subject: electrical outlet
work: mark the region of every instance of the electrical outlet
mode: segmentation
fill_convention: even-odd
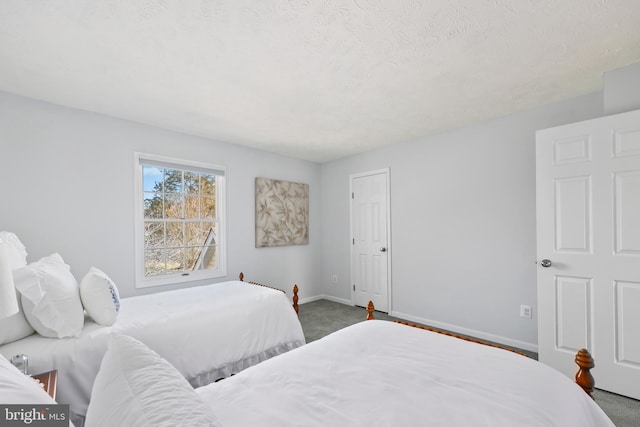
[[[524,318],[528,318],[531,319],[532,317],[532,307],[527,305],[521,305],[520,308],[520,316]]]
[[[336,284],[338,281],[337,276],[335,273],[332,277],[332,283]]]

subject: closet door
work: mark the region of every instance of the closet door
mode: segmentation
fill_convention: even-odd
[[[385,169],[350,176],[351,197],[352,267],[352,300],[355,305],[366,307],[370,300],[374,303],[376,310],[389,313],[389,289],[390,283],[389,242],[390,225],[389,218],[390,207],[389,188],[389,169]]]
[[[538,343],[540,360],[572,377],[575,373],[574,355],[581,348],[587,348],[593,355],[596,365],[592,372],[596,380],[596,387],[640,399],[640,277],[640,110],[539,131],[536,136],[537,237],[538,275]]]

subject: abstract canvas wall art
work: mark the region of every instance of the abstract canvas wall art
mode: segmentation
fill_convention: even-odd
[[[255,178],[255,203],[256,209],[255,222],[255,248],[267,247],[309,244],[309,185],[307,184],[264,178]]]

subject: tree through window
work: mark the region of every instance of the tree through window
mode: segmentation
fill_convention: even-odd
[[[174,282],[207,277],[215,277],[225,270],[221,264],[224,246],[221,234],[221,208],[224,180],[224,170],[217,167],[139,155],[138,163],[141,180],[139,193],[142,200],[141,231],[143,235],[141,249],[143,254],[142,281],[148,283],[160,278],[173,277]]]

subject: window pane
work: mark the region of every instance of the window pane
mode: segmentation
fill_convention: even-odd
[[[161,219],[163,216],[163,200],[162,193],[144,192],[144,215],[146,219]]]
[[[184,194],[198,194],[200,185],[199,184],[199,174],[194,172],[184,171]]]
[[[185,249],[171,249],[166,252],[167,261],[166,264],[168,273],[185,271]]]
[[[216,222],[202,222],[202,235],[204,239],[203,244],[206,245],[217,244],[217,237],[218,231]]]
[[[186,223],[186,238],[187,246],[202,246],[217,243],[217,227],[216,223],[206,222],[200,223]]]
[[[200,219],[200,197],[196,195],[195,196],[188,195],[185,196],[184,211],[184,219]]]
[[[165,259],[163,251],[159,250],[145,250],[145,276],[149,276],[161,274],[165,274]]]
[[[165,219],[183,219],[183,196],[178,194],[165,194]]]
[[[216,176],[207,174],[201,174],[201,195],[207,195],[211,196],[215,195],[215,184]]]
[[[205,240],[205,236],[203,236],[202,230],[202,226],[200,222],[195,223],[186,223],[186,246],[202,246]]]
[[[206,219],[216,219],[216,210],[215,197],[207,197],[203,196],[200,200],[201,204],[201,217],[199,218]]]
[[[196,269],[196,264],[202,250],[202,247],[193,247],[185,249],[186,259],[186,270],[191,271]]]
[[[164,247],[164,222],[148,222],[148,221],[144,223],[145,229],[145,249],[162,248]]]
[[[184,230],[183,232],[184,224],[181,222],[168,222],[166,225],[166,244],[167,248],[175,248],[184,246]]]
[[[198,270],[212,269],[217,267],[217,245],[212,245],[210,246],[205,246],[201,252],[198,260],[194,268]]]
[[[182,177],[183,172],[181,170],[169,169],[165,169],[164,189],[165,193],[181,193],[182,191],[183,175]]]
[[[158,192],[162,192],[163,175],[164,169],[157,167],[144,165],[142,169],[143,171],[143,191]]]

